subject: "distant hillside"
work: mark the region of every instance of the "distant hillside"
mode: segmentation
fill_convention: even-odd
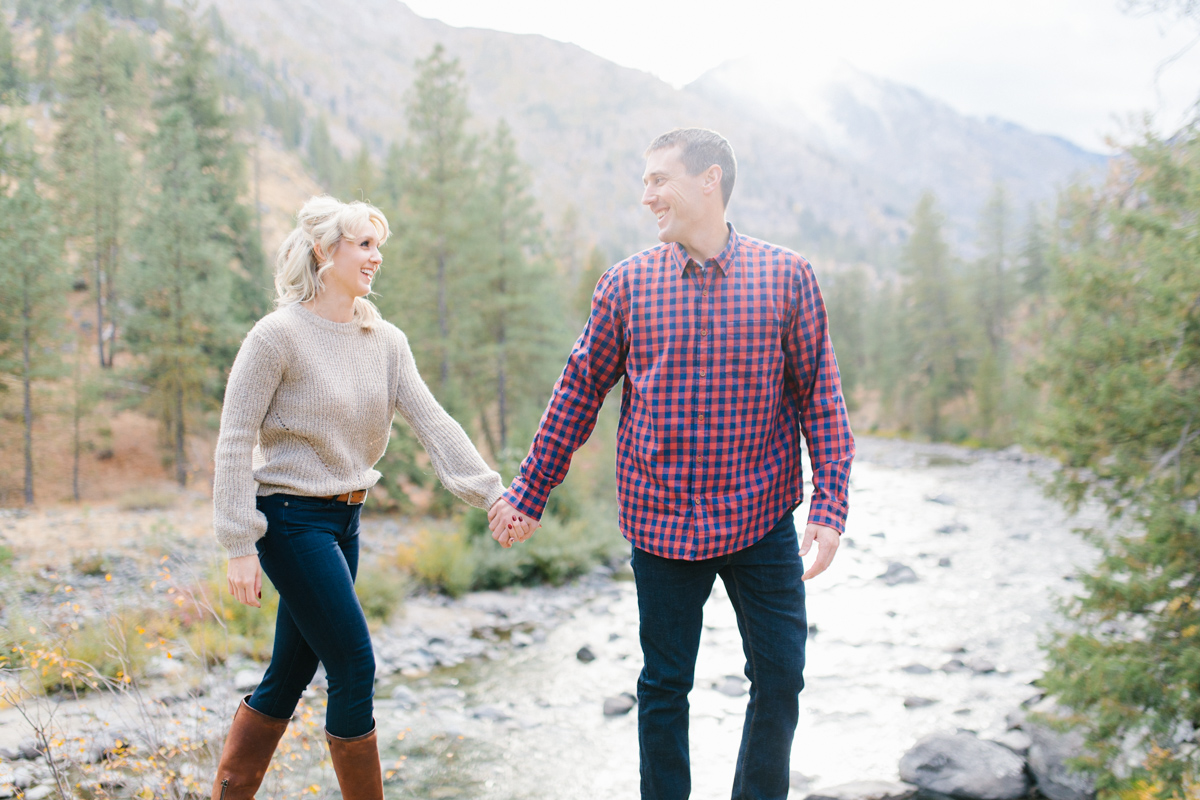
[[[649,215],[638,205],[644,146],[657,134],[672,127],[697,125],[721,130],[732,142],[739,157],[740,177],[729,215],[742,230],[789,244],[814,255],[848,251],[847,241],[895,243],[903,238],[908,214],[924,188],[937,193],[957,243],[970,247],[977,212],[995,180],[1004,180],[1020,214],[1027,203],[1047,200],[1071,176],[1095,169],[1104,159],[1054,137],[1038,135],[1002,121],[971,119],[916,91],[846,69],[814,78],[799,71],[764,80],[760,64],[727,63],[680,91],[646,73],[613,64],[578,47],[542,37],[454,27],[420,17],[395,0],[205,0],[218,10],[232,35],[252,50],[303,98],[328,114],[335,140],[349,153],[363,139],[380,155],[390,142],[404,139],[404,96],[414,77],[413,63],[440,42],[461,61],[471,88],[471,109],[484,125],[506,118],[534,175],[534,188],[549,224],[554,228],[570,206],[578,208],[584,233],[616,254],[654,243]]]

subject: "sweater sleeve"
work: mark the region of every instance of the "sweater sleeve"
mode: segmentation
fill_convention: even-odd
[[[214,527],[217,539],[227,550],[230,558],[257,554],[255,542],[266,533],[267,519],[256,507],[256,488],[252,464],[253,452],[262,423],[282,377],[283,365],[277,353],[259,330],[252,330],[243,343],[234,362],[226,387],[219,434],[214,456]]]
[[[481,509],[489,509],[502,494],[503,487],[499,474],[488,466],[463,429],[438,403],[419,374],[407,338],[397,328],[399,352],[398,384],[396,394],[396,407],[429,455],[437,477],[449,491],[468,504]]]

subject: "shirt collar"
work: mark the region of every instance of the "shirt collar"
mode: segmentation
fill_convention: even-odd
[[[731,222],[727,222],[729,237],[725,248],[716,256],[712,259],[725,275],[729,275],[735,265],[735,258],[740,238]],[[676,273],[682,276],[691,260],[683,246],[676,242],[671,245],[671,257]]]

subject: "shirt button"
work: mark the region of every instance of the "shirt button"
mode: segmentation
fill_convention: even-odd
[[[708,292],[707,290],[703,290],[702,293],[702,297],[706,297],[708,296]]]
[[[708,332],[707,329],[701,329],[701,335],[703,336],[707,336]]]
[[[700,413],[698,416],[701,421],[703,421],[705,417],[705,415],[704,413]]]
[[[702,369],[698,372],[701,377],[705,377],[706,375],[706,370]]]

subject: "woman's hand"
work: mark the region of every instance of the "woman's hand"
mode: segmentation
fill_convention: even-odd
[[[229,591],[239,602],[256,608],[260,607],[261,589],[261,571],[257,554],[229,559],[227,571]]]

